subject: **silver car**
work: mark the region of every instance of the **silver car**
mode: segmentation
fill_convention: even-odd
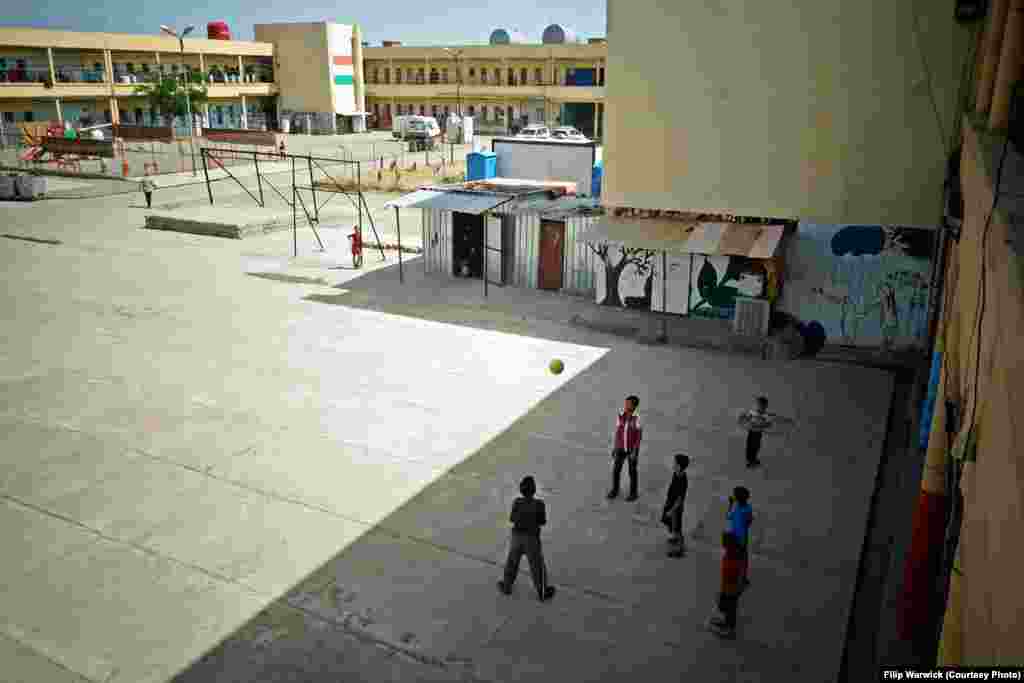
[[[530,124],[523,128],[516,136],[518,138],[541,139],[548,139],[550,136],[550,130],[545,126],[541,124]]]
[[[571,126],[561,126],[554,128],[551,132],[551,138],[557,140],[563,140],[581,142],[589,142],[591,141],[577,129]]]

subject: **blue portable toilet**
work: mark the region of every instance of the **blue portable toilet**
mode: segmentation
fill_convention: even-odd
[[[467,154],[467,172],[466,179],[469,181],[482,180],[496,177],[496,155],[494,152],[482,151]]]
[[[594,166],[592,176],[592,196],[598,199],[601,195],[601,187],[603,175],[603,161],[597,161]]]

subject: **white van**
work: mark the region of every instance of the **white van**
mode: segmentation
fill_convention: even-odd
[[[441,132],[439,125],[434,117],[410,115],[402,115],[394,118],[392,135],[395,139],[412,138],[427,139],[439,136]]]

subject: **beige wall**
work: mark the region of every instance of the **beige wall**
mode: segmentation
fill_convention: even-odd
[[[290,23],[286,24],[256,24],[255,29],[256,40],[273,44],[275,52],[275,80],[282,85],[280,103],[281,109],[302,112],[334,112],[334,106],[327,38],[326,23]]]
[[[885,0],[822,0],[780,4],[753,0],[726,0],[670,4],[656,0],[608,0],[607,119],[604,200],[607,205],[662,209],[720,211],[759,216],[794,217],[816,222],[933,225],[939,222],[947,140],[955,133],[954,105],[967,39],[966,30],[956,26],[948,3],[892,3]],[[928,64],[942,128],[937,123],[918,43]],[[915,12],[922,40],[914,40]]]

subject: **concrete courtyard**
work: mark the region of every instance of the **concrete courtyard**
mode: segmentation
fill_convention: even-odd
[[[557,681],[636,680],[819,681],[835,679],[840,663],[870,500],[885,434],[893,378],[883,371],[807,361],[779,364],[748,357],[648,345],[567,325],[571,301],[551,294],[494,288],[485,303],[479,283],[426,278],[419,260],[406,262],[404,286],[398,283],[395,253],[367,255],[363,271],[350,270],[343,229],[325,229],[327,253],[316,252],[309,228],[299,232],[300,257],[293,260],[291,232],[240,241],[144,230],[140,195],[0,205],[0,270],[0,444],[0,652],[4,681],[116,683],[228,681]],[[721,642],[703,628],[718,587],[719,539],[729,492],[740,483],[753,492],[752,586],[740,602],[739,640]],[[525,566],[510,598],[496,591],[517,481],[535,474],[551,518],[543,539],[552,582],[560,590],[551,604],[536,602]],[[609,423],[627,393],[638,393],[646,426],[639,502],[607,501]],[[693,458],[684,522],[689,553],[670,560],[659,517],[673,453]],[[761,470],[745,470],[736,415],[762,392],[794,426],[766,439]],[[190,204],[206,189],[191,187],[168,200]],[[567,371],[554,377],[545,368],[553,357],[564,359]]]

